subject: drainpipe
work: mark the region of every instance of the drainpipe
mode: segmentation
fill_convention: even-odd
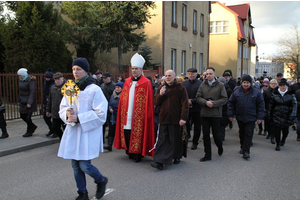
[[[162,67],[163,71],[162,73],[163,75],[165,71],[164,67],[165,53],[165,1],[161,2],[163,3],[163,23],[162,38]]]

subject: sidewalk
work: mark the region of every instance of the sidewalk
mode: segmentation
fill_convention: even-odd
[[[9,137],[4,139],[0,139],[0,157],[32,149],[47,145],[48,145],[60,142],[58,138],[52,138],[44,136],[49,132],[47,125],[44,121],[43,116],[34,116],[36,117],[32,117],[32,119],[33,123],[37,125],[38,127],[32,137],[22,137],[22,136],[26,131],[26,123],[21,119],[11,120],[7,121],[7,131],[9,135]],[[2,134],[1,130],[0,134]]]

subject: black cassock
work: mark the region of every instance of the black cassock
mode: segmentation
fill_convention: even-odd
[[[172,165],[172,160],[175,159],[181,159],[183,155],[183,150],[184,150],[183,146],[182,133],[182,128],[180,125],[168,124],[160,124],[159,129],[159,134],[155,152],[154,157],[155,162],[157,162],[166,165]]]

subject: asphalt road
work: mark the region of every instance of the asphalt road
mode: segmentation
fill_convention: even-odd
[[[224,152],[223,156],[218,156],[216,147],[213,142],[212,149],[213,153],[212,161],[202,163],[198,160],[204,156],[202,141],[198,146],[197,150],[190,150],[191,142],[189,144],[188,157],[182,159],[180,164],[166,167],[161,171],[155,169],[150,166],[152,158],[146,157],[139,163],[135,163],[126,156],[124,151],[115,149],[111,152],[105,152],[91,162],[100,170],[103,175],[108,177],[107,194],[101,199],[126,200],[146,200],[150,199],[163,200],[167,199],[178,200],[186,199],[191,200],[200,199],[225,200],[248,199],[255,200],[270,199],[295,200],[300,199],[300,142],[296,142],[296,133],[291,129],[285,145],[278,153],[275,148],[264,136],[260,136],[255,133],[251,150],[251,158],[245,161],[239,153],[239,143],[236,124],[233,129],[226,131],[226,140],[223,144]],[[47,146],[2,157],[0,157],[0,200],[39,200],[43,199],[52,200],[72,200],[76,198],[77,192],[70,160],[65,160],[57,157],[58,143]],[[92,178],[87,176],[87,183],[90,198],[93,198],[96,188]]]

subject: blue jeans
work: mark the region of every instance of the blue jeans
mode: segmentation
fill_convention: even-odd
[[[96,167],[95,167],[91,164],[91,160],[78,160],[80,161],[75,160],[71,160],[72,166],[74,173],[74,175],[77,186],[79,192],[86,193],[87,191],[86,186],[86,182],[85,173],[89,175],[93,178],[94,178],[96,184],[101,182],[105,180],[104,179],[102,175]]]

